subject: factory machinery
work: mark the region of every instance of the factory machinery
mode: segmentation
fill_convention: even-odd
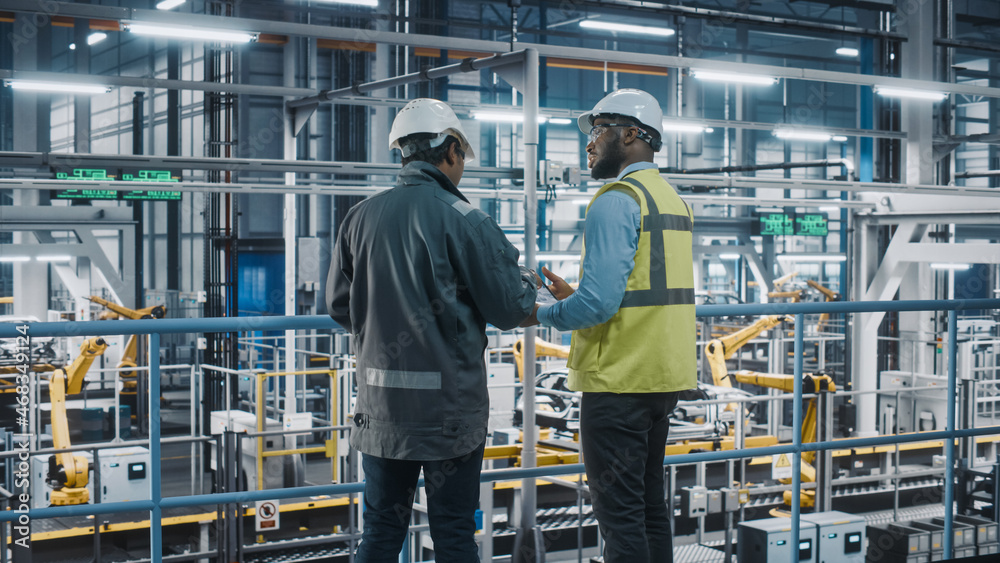
[[[667,466],[680,561],[723,560],[728,550],[742,561],[792,560],[795,547],[800,561],[932,561],[941,547],[934,540],[935,519],[941,517],[942,443],[930,441],[802,455],[802,525],[798,547],[790,545],[788,506],[791,501],[789,455]],[[170,402],[163,409],[163,495],[168,496],[357,481],[360,463],[347,444],[353,385],[348,339],[334,335],[323,345],[315,337],[304,342],[298,364],[311,367],[295,373],[302,412],[285,412],[284,373],[259,364],[227,371],[215,366],[182,366],[194,375],[187,384],[169,392]],[[793,382],[788,364],[790,317],[766,316],[703,343],[703,360],[713,377],[685,396],[674,413],[666,455],[770,446],[791,441],[785,410]],[[359,524],[358,496],[291,499],[281,502],[269,528],[253,504],[166,510],[162,533],[170,554],[202,554],[204,560],[271,561],[278,551],[289,560],[346,560]],[[116,435],[83,436],[78,427],[86,374],[106,354],[108,341],[95,337],[82,343],[74,357],[54,369],[46,386],[51,408],[51,448],[44,440],[33,459],[39,507],[149,498],[148,450]],[[124,561],[148,556],[148,515],[101,515],[96,521],[82,517],[37,520],[33,525],[35,561],[68,561],[84,550],[88,560]],[[536,461],[541,466],[579,463],[579,397],[565,386],[567,346],[536,338],[536,422],[541,428]],[[996,439],[992,436],[964,440],[958,499],[962,517],[956,521],[956,554],[995,554],[996,467]],[[523,404],[519,394],[523,342],[508,334],[493,334],[489,368],[493,411],[485,465],[489,469],[520,466]],[[578,551],[588,557],[598,554],[598,535],[583,475],[538,480],[538,519],[550,551]],[[881,420],[883,433],[930,431],[943,419],[940,377],[888,371],[882,374]],[[805,349],[803,443],[836,438],[849,409],[834,409],[834,399],[848,391],[834,383],[843,367],[830,362],[822,366],[817,346]],[[513,549],[521,493],[519,482],[497,482],[483,495],[481,541],[484,551],[499,557]],[[206,421],[192,413],[205,372],[222,371],[233,387],[230,408],[212,411]],[[130,339],[112,371],[142,374],[141,344]],[[415,557],[433,557],[419,509],[411,542]],[[92,382],[87,405],[114,401]],[[982,356],[983,341],[964,343],[968,361]],[[981,403],[972,388],[963,391],[965,404]],[[243,341],[247,350],[270,346],[261,339]],[[116,395],[139,392],[142,384],[123,385]],[[982,423],[983,411],[966,407],[971,421]]]

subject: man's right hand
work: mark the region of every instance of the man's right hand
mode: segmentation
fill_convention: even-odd
[[[545,277],[553,283],[547,287],[558,300],[564,300],[575,292],[575,291],[565,280],[552,272],[547,268],[543,266],[542,272]]]

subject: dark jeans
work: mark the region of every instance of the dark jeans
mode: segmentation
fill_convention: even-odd
[[[672,563],[673,559],[670,513],[665,499],[663,458],[669,426],[668,416],[677,403],[679,393],[617,394],[612,393],[583,393],[581,405],[581,435],[585,466],[594,509],[605,544],[604,563]]]
[[[476,529],[475,517],[480,495],[480,474],[485,442],[472,452],[451,460],[429,461],[392,460],[363,454],[362,461],[365,474],[364,525],[362,539],[355,558],[358,563],[396,563],[410,522],[412,505],[421,469],[424,473],[430,531],[434,543],[435,561],[442,563],[479,563],[478,547],[474,539]]]

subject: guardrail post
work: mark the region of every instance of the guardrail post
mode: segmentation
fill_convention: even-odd
[[[793,554],[797,554],[800,540],[801,465],[802,443],[802,394],[804,314],[798,312],[795,316],[794,358],[793,440],[792,489],[791,507],[792,511],[792,535],[791,548]]]
[[[153,505],[151,512],[150,531],[150,541],[151,559],[153,563],[160,563],[162,559],[162,543],[161,510],[160,503],[162,495],[161,483],[160,414],[160,333],[151,333],[149,341],[149,387],[148,391],[150,420],[149,429],[150,477],[151,498]],[[119,417],[116,411],[115,418]]]
[[[945,499],[944,503],[945,513],[943,548],[943,557],[950,560],[953,556],[953,540],[954,486],[954,451],[957,385],[957,314],[956,310],[949,310],[948,315],[948,377],[947,422],[946,430],[948,435],[945,441],[945,455],[946,459],[945,474]]]

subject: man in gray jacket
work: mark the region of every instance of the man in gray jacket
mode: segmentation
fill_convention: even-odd
[[[479,478],[486,437],[489,406],[484,356],[486,322],[505,330],[514,328],[533,311],[536,294],[535,277],[518,267],[518,254],[492,218],[471,204],[456,187],[474,153],[455,114],[446,103],[429,99],[412,100],[396,115],[390,134],[390,149],[400,148],[404,162],[395,188],[369,198],[351,209],[340,227],[327,284],[327,305],[331,317],[354,335],[358,392],[350,444],[361,452],[366,481],[363,537],[355,558],[360,563],[397,561],[409,521],[419,474],[423,470],[436,561],[447,563],[478,561],[474,517],[479,502]]]

